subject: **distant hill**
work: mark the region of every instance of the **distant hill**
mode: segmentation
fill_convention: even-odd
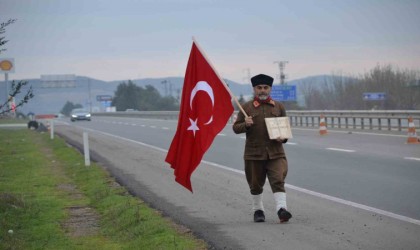
[[[113,96],[118,85],[129,80],[112,81],[108,82],[82,76],[76,76],[75,87],[59,88],[46,88],[42,87],[41,79],[23,79],[29,82],[28,86],[32,86],[35,97],[27,104],[19,110],[24,113],[34,112],[35,114],[50,113],[58,114],[68,100],[76,104],[80,104],[85,107],[89,107],[89,99],[92,101],[92,111],[100,111],[104,110],[103,104],[95,99],[97,95],[109,95]],[[157,89],[162,96],[171,95],[176,98],[180,96],[184,79],[181,77],[167,77],[165,78],[155,78],[133,79],[132,82],[139,86],[151,85]],[[295,80],[290,80],[287,84],[297,86],[298,98],[298,102],[302,105],[303,96],[299,95],[299,91],[302,86],[308,84],[312,84],[316,86],[320,86],[332,77],[324,74],[320,76],[313,76]],[[242,95],[246,98],[252,97],[252,86],[249,84],[240,84],[231,80],[225,79],[230,89],[238,98]],[[5,83],[3,80],[0,84],[0,101],[4,102],[5,98]],[[26,93],[26,87],[22,92]]]

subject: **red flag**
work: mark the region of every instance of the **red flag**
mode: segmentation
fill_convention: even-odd
[[[204,154],[210,146],[217,134],[223,129],[234,110],[231,101],[231,97],[227,89],[209,63],[205,58],[195,43],[193,42],[185,76],[177,130],[172,142],[165,161],[170,164],[174,171],[176,181],[192,192],[190,177],[201,161]]]

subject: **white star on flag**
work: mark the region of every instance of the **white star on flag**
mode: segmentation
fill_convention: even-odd
[[[194,121],[190,118],[189,118],[191,125],[186,129],[188,130],[192,130],[195,138],[195,134],[198,129],[199,131],[198,125],[197,127],[197,122],[198,118]]]

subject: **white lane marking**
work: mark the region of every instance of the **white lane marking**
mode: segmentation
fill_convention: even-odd
[[[420,158],[410,157],[404,157],[404,159],[411,160],[420,161]]]
[[[288,142],[284,145],[297,145],[297,143],[292,142]]]
[[[362,132],[349,130],[341,131],[333,130],[331,129],[327,131],[330,133],[339,133],[350,134],[348,133],[354,134],[371,135],[389,136],[392,137],[406,137],[408,136],[404,135],[388,134],[378,133]],[[302,128],[292,127],[292,130],[296,130],[311,131],[318,131],[318,129]],[[343,129],[342,127],[341,129]]]
[[[355,152],[355,150],[344,149],[336,148],[327,148],[325,149],[334,151],[349,152]]]
[[[288,184],[286,184],[286,187],[305,193],[318,197],[322,198],[339,203],[357,208],[365,210],[386,216],[403,221],[412,223],[418,225],[420,225],[420,220],[415,219],[401,215],[390,212],[372,207],[357,203],[349,201],[339,198],[327,195],[309,190]]]
[[[169,130],[169,128],[167,127],[162,127],[163,130]]]
[[[150,128],[156,128],[156,126],[150,126]]]
[[[354,207],[360,209],[372,212],[393,218],[399,220],[415,224],[420,226],[420,220],[397,214],[383,210],[361,204],[349,201],[339,198],[320,193],[288,184],[285,184],[287,188],[289,188],[301,192],[332,201],[342,204]],[[130,142],[136,144],[148,147],[167,154],[168,150],[164,149],[148,144],[136,141],[104,132],[102,132],[86,128],[82,128],[85,130],[88,130],[94,133],[97,133],[105,135]],[[230,168],[226,166],[211,162],[202,160],[202,162],[219,168],[244,175],[245,175],[245,171]]]
[[[321,198],[326,199],[338,203],[354,207],[360,209],[372,212],[386,216],[403,221],[415,224],[420,226],[420,220],[415,219],[405,216],[397,214],[383,210],[368,206],[350,201],[324,194],[313,191],[288,184],[285,184],[286,187],[294,190]],[[241,174],[245,175],[245,172],[240,170],[230,168],[216,163],[205,161],[203,160],[202,162],[222,169]]]
[[[244,136],[242,136],[239,138],[246,139],[246,137]]]
[[[146,127],[146,125],[141,125],[141,127]]]
[[[226,136],[226,134],[219,133],[218,136]]]

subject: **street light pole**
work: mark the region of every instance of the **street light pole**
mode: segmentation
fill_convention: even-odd
[[[167,80],[163,80],[161,83],[165,85],[165,96],[169,95],[168,94],[167,83],[169,82]]]
[[[88,97],[89,103],[89,112],[92,113],[92,108],[91,93],[90,78],[88,78],[88,89],[89,99]]]

